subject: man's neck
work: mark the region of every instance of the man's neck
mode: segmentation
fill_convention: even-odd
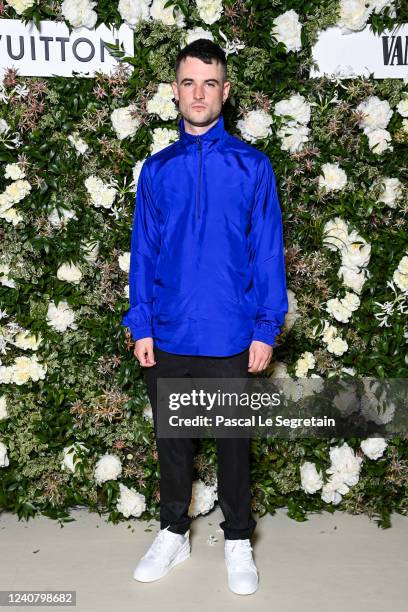
[[[204,126],[197,126],[188,122],[188,120],[184,117],[183,116],[184,122],[184,127],[186,132],[192,135],[201,135],[208,131],[212,126],[216,124],[219,118],[220,117],[218,117],[209,124]]]

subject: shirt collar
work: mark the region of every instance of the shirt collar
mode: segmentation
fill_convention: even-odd
[[[201,139],[203,146],[210,147],[221,143],[225,135],[226,131],[225,131],[223,115],[221,114],[215,124],[205,132],[199,135],[194,135],[187,132],[186,133],[183,116],[179,121],[179,131],[181,143],[187,146],[194,144],[197,144],[197,139]]]

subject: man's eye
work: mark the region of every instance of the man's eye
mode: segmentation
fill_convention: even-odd
[[[209,83],[207,84],[211,87],[215,87],[215,84],[213,83]]]

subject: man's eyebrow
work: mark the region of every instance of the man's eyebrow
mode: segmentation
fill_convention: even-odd
[[[186,81],[195,81],[193,80],[195,79],[186,77],[181,80],[180,84],[184,83]],[[210,79],[205,79],[205,82],[213,81],[217,83],[219,83],[219,80],[215,78],[208,78]]]

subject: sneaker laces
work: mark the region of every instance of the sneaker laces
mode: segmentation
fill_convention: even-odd
[[[171,532],[165,528],[159,531],[145,556],[146,557],[158,557],[164,563],[168,562],[163,554],[167,552],[167,553],[171,554],[175,550],[174,545],[178,539],[174,538],[169,538],[168,534],[174,532]]]
[[[232,543],[226,545],[226,556],[229,565],[233,566],[234,571],[249,571],[247,570],[257,571],[252,556],[252,547],[249,540],[244,540],[240,539],[231,541]]]

